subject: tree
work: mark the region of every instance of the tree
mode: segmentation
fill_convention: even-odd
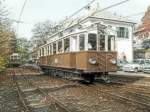
[[[60,29],[61,29],[61,26],[59,25],[57,25],[48,20],[47,21],[41,22],[38,23],[34,25],[34,27],[32,31],[33,32],[32,41],[36,46],[35,47],[41,46],[41,45],[45,44],[47,40],[51,35],[55,33]]]
[[[134,34],[138,35],[139,38],[143,38],[144,36],[144,39],[149,37],[150,29],[150,5],[145,13],[144,17],[142,19],[142,24],[139,26],[138,31]]]
[[[14,52],[15,48],[15,44],[17,43],[15,43],[16,39],[15,33],[11,27],[11,22],[8,18],[8,11],[3,5],[1,1],[0,2],[0,70],[6,67],[9,57],[12,52]]]
[[[17,54],[18,52],[21,56],[21,58],[22,64],[26,63],[30,58],[31,49],[32,45],[30,41],[29,41],[25,38],[18,38],[17,41]]]
[[[149,33],[150,31],[150,6],[149,6],[142,20],[142,27],[144,27]]]

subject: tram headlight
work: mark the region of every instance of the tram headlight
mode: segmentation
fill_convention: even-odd
[[[117,60],[116,59],[112,59],[109,61],[113,64],[117,64]]]
[[[93,58],[89,58],[89,63],[93,65],[97,64],[97,62],[96,58],[92,57]]]

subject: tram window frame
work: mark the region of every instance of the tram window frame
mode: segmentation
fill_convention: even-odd
[[[97,34],[93,33],[89,33],[88,36],[88,51],[96,51],[97,49]],[[95,42],[91,44],[92,41],[94,40],[92,36],[91,38],[90,35],[95,35]],[[92,38],[91,40],[89,39]],[[91,42],[90,43],[90,41],[91,41]]]
[[[57,52],[56,53],[57,45],[55,41],[53,44],[53,54],[56,54]]]
[[[85,34],[80,34],[79,37],[79,49],[80,51],[84,51],[85,49]]]
[[[58,53],[62,53],[63,51],[63,44],[62,40],[59,40],[58,43]]]
[[[69,52],[70,50],[70,38],[65,38],[64,41],[64,52]],[[66,41],[67,39],[68,41]],[[65,43],[67,42],[67,44]]]

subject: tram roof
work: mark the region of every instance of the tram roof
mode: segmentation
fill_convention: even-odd
[[[77,25],[80,23],[82,23],[88,20],[89,19],[96,19],[109,21],[123,23],[134,25],[137,23],[133,22],[135,21],[129,20],[127,18],[120,16],[119,16],[108,11],[101,11],[103,12],[98,12],[91,16],[87,16],[86,18],[86,16],[82,16],[82,17],[70,20],[68,20],[70,21],[65,23],[68,23],[64,25],[65,27],[64,29],[60,30],[54,34],[49,37],[50,38],[51,38],[60,33]],[[39,47],[42,47],[46,45],[46,44],[43,45]]]

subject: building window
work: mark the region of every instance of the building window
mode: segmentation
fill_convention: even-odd
[[[66,39],[64,39],[64,52],[69,52],[70,46],[70,39],[68,38]]]
[[[53,43],[53,54],[56,54],[56,43]]]
[[[88,50],[96,50],[97,48],[97,35],[95,34],[89,34],[88,37]]]
[[[128,38],[129,36],[129,32],[128,28],[122,27],[117,27],[117,37],[120,38]]]
[[[62,41],[59,41],[58,44],[58,53],[62,53]]]
[[[79,37],[79,50],[81,51],[85,49],[85,35],[84,34],[80,34]]]

